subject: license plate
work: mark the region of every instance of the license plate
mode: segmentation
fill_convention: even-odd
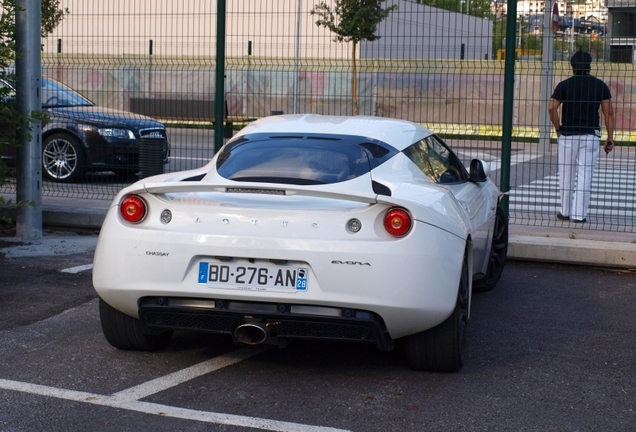
[[[250,264],[230,263],[200,262],[199,266],[198,283],[203,285],[240,290],[289,292],[306,291],[307,287],[308,270],[302,267],[288,266],[280,266],[259,264],[255,265]]]

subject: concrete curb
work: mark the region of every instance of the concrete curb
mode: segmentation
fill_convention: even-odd
[[[509,240],[508,258],[512,259],[551,262],[557,263],[622,268],[636,268],[636,244],[632,243],[562,238],[553,238],[529,236],[520,236],[510,235]]]
[[[107,210],[107,208],[96,208],[90,207],[76,208],[74,207],[43,205],[42,210],[42,222],[45,227],[76,228],[78,229],[99,230],[103,224]],[[17,216],[17,210],[14,208],[0,207],[0,217],[7,217],[15,221]]]
[[[81,212],[75,209],[59,209],[43,208],[43,224],[46,226],[71,227],[86,229],[100,229],[104,221],[106,214],[106,210],[102,209],[86,208],[81,210]]]

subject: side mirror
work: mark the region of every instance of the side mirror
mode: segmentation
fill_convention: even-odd
[[[479,159],[471,160],[469,173],[470,181],[476,183],[485,182],[488,178],[490,171],[489,165],[485,162]]]

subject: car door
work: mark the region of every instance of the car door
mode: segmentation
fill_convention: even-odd
[[[471,226],[473,245],[473,269],[476,274],[484,271],[488,262],[489,250],[493,233],[497,202],[493,198],[492,184],[489,182],[473,182],[469,181],[464,183],[448,185],[448,188],[452,193],[465,211]]]

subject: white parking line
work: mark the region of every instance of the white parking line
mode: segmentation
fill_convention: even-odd
[[[88,265],[83,265],[69,268],[61,270],[62,273],[70,273],[75,274],[84,271],[89,270],[93,268],[93,264],[86,264]]]
[[[115,398],[123,400],[138,400],[175,386],[192,379],[234,364],[267,350],[266,346],[253,346],[233,351],[200,363],[190,367],[119,392],[112,395]]]
[[[512,166],[522,163],[531,161],[545,155],[543,153],[539,153],[535,151],[523,151],[511,155],[511,159],[510,164]],[[486,155],[482,152],[476,152],[456,152],[461,155],[466,159],[479,158],[483,159],[487,156],[493,156],[491,155]],[[491,159],[485,159],[489,165],[491,170],[499,170],[501,167],[501,161],[498,157],[494,157]]]
[[[74,401],[144,413],[168,417],[218,424],[246,427],[273,431],[290,432],[313,431],[319,432],[344,431],[339,429],[314,426],[250,417],[186,409],[146,402],[125,400],[115,397],[63,389],[8,380],[0,379],[0,388],[6,390],[13,390],[42,396]]]
[[[317,426],[252,417],[194,410],[147,402],[138,400],[208,373],[236,363],[266,350],[266,347],[246,347],[212,359],[182,370],[114,394],[110,396],[64,389],[3,379],[0,379],[0,389],[17,391],[37,395],[121,409],[143,413],[215,424],[236,426],[273,431],[288,432],[347,432],[341,429]]]

